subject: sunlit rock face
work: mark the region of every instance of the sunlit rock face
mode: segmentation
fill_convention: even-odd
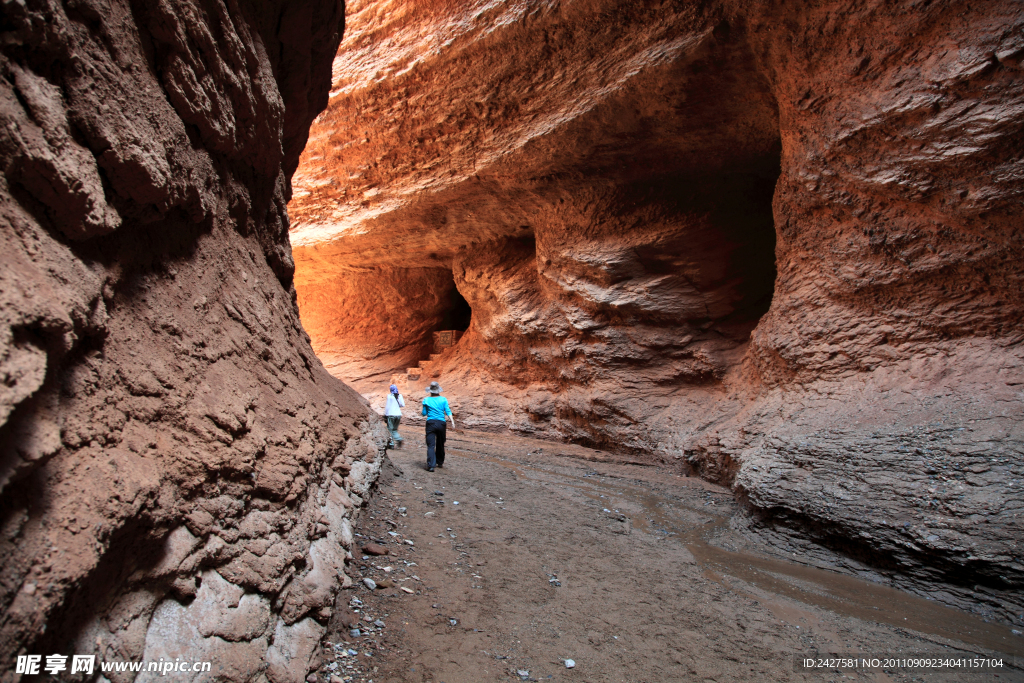
[[[642,453],[733,485],[764,523],[795,529],[901,575],[943,580],[1002,596],[1005,618],[1020,619],[1022,494],[1022,251],[1023,9],[1006,2],[779,5],[769,3],[645,4],[595,0],[557,3],[356,3],[350,6],[348,35],[335,62],[330,106],[314,123],[290,201],[300,309],[315,348],[334,373],[380,401],[390,379],[429,353],[429,332],[441,328],[453,286],[472,308],[470,329],[407,390],[415,396],[437,374],[462,424],[567,438]]]
[[[29,2],[4,4],[0,56],[0,490],[3,502],[0,562],[0,680],[12,680],[15,654],[94,654],[106,661],[211,660],[214,680],[303,681],[344,577],[344,562],[352,540],[349,520],[380,468],[379,427],[365,402],[320,366],[298,321],[286,213],[289,183],[313,117],[327,105],[331,63],[341,38],[345,8],[335,0],[296,2]],[[110,674],[119,683],[135,674]]]
[[[604,375],[641,367],[645,379],[670,384],[715,382],[743,355],[737,351],[771,301],[775,237],[770,206],[781,154],[777,109],[765,75],[756,70],[748,46],[730,42],[712,18],[657,9],[626,16],[612,3],[451,8],[443,21],[427,10],[384,11],[373,5],[350,7],[351,36],[336,61],[332,105],[318,120],[295,181],[296,195],[290,205],[299,271],[300,308],[322,357],[340,356],[348,379],[386,375],[424,356],[431,329],[439,329],[449,289],[454,286],[473,308],[473,324],[460,350],[477,349],[473,365],[520,386],[544,384],[560,390],[587,384]],[[597,30],[601,10],[618,14],[619,27]]]

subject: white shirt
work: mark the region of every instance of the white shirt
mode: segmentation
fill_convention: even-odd
[[[396,395],[389,392],[385,412],[385,416],[402,416],[401,409],[404,406],[404,401],[400,393],[399,395],[398,393],[396,401]]]

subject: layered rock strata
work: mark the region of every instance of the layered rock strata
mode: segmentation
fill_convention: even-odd
[[[773,3],[639,4],[605,0],[452,3],[383,12],[371,3],[351,4],[350,31],[335,63],[330,106],[314,124],[291,202],[300,309],[315,348],[334,373],[381,399],[389,379],[426,354],[456,289],[472,307],[472,322],[459,344],[432,364],[464,424],[544,435],[644,453],[735,487],[763,523],[801,532],[900,575],[949,582],[961,598],[1013,620],[1023,620],[1020,515],[1024,509],[1021,415],[1024,404],[1021,238],[1024,14],[1019,6],[995,1],[869,4],[834,1],[791,8]]]
[[[153,2],[28,0],[4,4],[0,53],[0,241],[0,422],[2,513],[0,584],[0,679],[12,680],[15,654],[94,654],[107,661],[176,659],[213,662],[212,680],[303,681],[337,593],[346,580],[343,566],[352,540],[349,520],[381,468],[380,429],[363,400],[322,369],[297,318],[286,209],[291,178],[313,117],[327,104],[331,62],[340,40],[345,10],[339,1],[271,2],[180,0]],[[111,673],[110,681],[129,681],[134,673]]]

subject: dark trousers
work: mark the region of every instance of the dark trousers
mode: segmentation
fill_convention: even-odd
[[[427,467],[430,468],[444,464],[445,456],[446,426],[446,421],[440,420],[426,420]]]

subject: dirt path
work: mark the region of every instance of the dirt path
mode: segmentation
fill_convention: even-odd
[[[729,529],[736,508],[729,490],[653,468],[619,462],[599,451],[508,436],[467,432],[451,435],[447,467],[428,474],[424,468],[425,453],[415,427],[406,428],[407,448],[390,453],[397,470],[385,479],[369,510],[359,518],[358,545],[377,540],[390,554],[358,560],[351,571],[360,583],[340,596],[328,635],[321,681],[346,681],[464,683],[513,680],[613,682],[625,681],[978,680],[1024,681],[1019,638],[1009,631],[886,588],[780,560],[777,552],[758,547],[757,539]],[[955,658],[989,656],[1001,649],[1005,667],[980,673],[961,668],[946,671],[861,669],[798,670],[795,656],[827,653],[877,657],[929,654]],[[365,576],[381,584],[373,591],[360,582]],[[352,636],[349,628],[360,618],[360,635]]]

